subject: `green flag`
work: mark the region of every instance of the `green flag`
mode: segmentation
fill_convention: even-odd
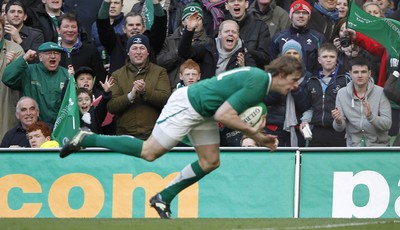
[[[80,125],[79,109],[78,106],[76,92],[76,84],[73,75],[70,75],[69,80],[65,94],[63,99],[61,105],[54,127],[52,135],[53,139],[55,140],[62,146],[70,140],[79,131]]]
[[[154,8],[152,0],[146,0],[145,2],[144,13],[146,24],[146,29],[149,31],[154,21]]]
[[[351,3],[347,21],[347,27],[355,30],[373,39],[385,47],[387,51],[391,58],[393,57],[397,59],[399,55],[398,51],[400,50],[400,23],[399,21],[387,18],[382,18],[374,17],[358,7],[353,0]],[[391,62],[394,60],[390,60]],[[397,66],[397,62],[395,65]]]

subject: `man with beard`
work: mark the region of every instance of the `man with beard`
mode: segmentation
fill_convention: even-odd
[[[68,78],[68,72],[66,68],[59,66],[61,58],[62,47],[52,42],[46,42],[39,46],[38,51],[38,56],[36,50],[28,50],[24,56],[20,57],[8,65],[5,70],[2,80],[4,84],[12,89],[21,91],[24,96],[28,96],[36,100],[41,109],[40,120],[53,124],[55,122],[61,103],[61,94],[64,83]],[[27,62],[31,61],[37,57],[39,58],[40,62],[36,64],[28,64]]]

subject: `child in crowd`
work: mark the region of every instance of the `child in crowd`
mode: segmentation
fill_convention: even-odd
[[[201,76],[200,67],[196,62],[191,59],[187,59],[186,61],[181,64],[179,71],[179,76],[181,81],[177,84],[175,90],[174,88],[174,92],[177,88],[185,87],[183,86],[188,86],[199,81]]]
[[[30,126],[29,127],[26,132],[27,132],[27,137],[29,141],[31,148],[52,148],[59,147],[59,145],[57,141],[51,140],[51,131],[48,125],[45,123],[41,121],[37,121]]]
[[[78,105],[81,117],[80,124],[81,127],[85,127],[89,128],[92,132],[100,134],[103,133],[102,129],[102,125],[107,115],[107,103],[111,98],[111,93],[110,89],[113,84],[112,79],[110,80],[106,76],[106,83],[100,82],[104,90],[102,97],[100,101],[97,106],[93,106],[93,95],[91,91],[86,88],[78,88],[76,92],[77,96]]]
[[[318,61],[322,67],[322,70],[318,72],[318,74],[310,78],[306,85],[306,91],[308,102],[304,104],[303,112],[307,107],[311,109],[303,113],[302,122],[299,127],[303,129],[309,122],[312,127],[312,139],[309,144],[309,147],[346,147],[345,132],[336,132],[333,127],[333,118],[330,112],[335,109],[336,99],[337,94],[340,88],[345,87],[350,80],[344,75],[338,74],[338,68],[337,63],[338,51],[335,45],[331,43],[323,43],[318,51]]]
[[[90,128],[93,132],[111,135],[114,135],[116,130],[115,122],[113,120],[113,115],[107,111],[106,104],[110,100],[112,95],[110,89],[113,84],[112,78],[106,77],[105,83],[100,82],[103,88],[104,92],[94,87],[96,76],[94,71],[89,67],[84,66],[77,69],[75,73],[73,70],[77,89],[85,88],[89,91],[91,99],[91,106],[95,107],[100,106],[102,108],[97,109],[95,113],[105,113],[96,115],[97,119],[92,125],[91,120],[89,124],[83,125],[84,123],[81,122],[81,127],[86,127]],[[89,111],[80,111],[82,116]],[[89,119],[89,113],[84,117]],[[103,122],[97,125],[97,121],[101,121]],[[91,108],[90,106],[88,110]],[[88,122],[90,121],[86,120]]]

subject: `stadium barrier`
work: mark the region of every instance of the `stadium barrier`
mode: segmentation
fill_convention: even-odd
[[[171,204],[173,217],[184,218],[299,218],[321,217],[350,218],[398,218],[400,214],[400,176],[398,164],[400,160],[399,148],[281,148],[275,152],[269,152],[262,148],[221,148],[221,166],[202,180],[183,191]],[[156,161],[151,162],[93,147],[63,159],[58,158],[58,151],[54,149],[0,149],[0,217],[59,218],[152,218],[159,216],[148,204],[149,198],[166,186],[179,172],[185,166],[198,159],[192,148],[176,148]]]

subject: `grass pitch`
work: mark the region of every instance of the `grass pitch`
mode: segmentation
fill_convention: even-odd
[[[184,230],[188,229],[193,230],[212,230],[216,229],[227,230],[276,230],[280,229],[284,230],[321,229],[348,229],[371,230],[380,229],[378,230],[400,229],[400,219],[304,219],[212,219],[176,219],[172,220],[150,219],[59,219],[53,218],[49,219],[45,218],[23,219],[15,218],[4,218],[0,220],[0,230],[75,230],[79,229],[90,230],[112,230],[127,229],[150,230]]]

